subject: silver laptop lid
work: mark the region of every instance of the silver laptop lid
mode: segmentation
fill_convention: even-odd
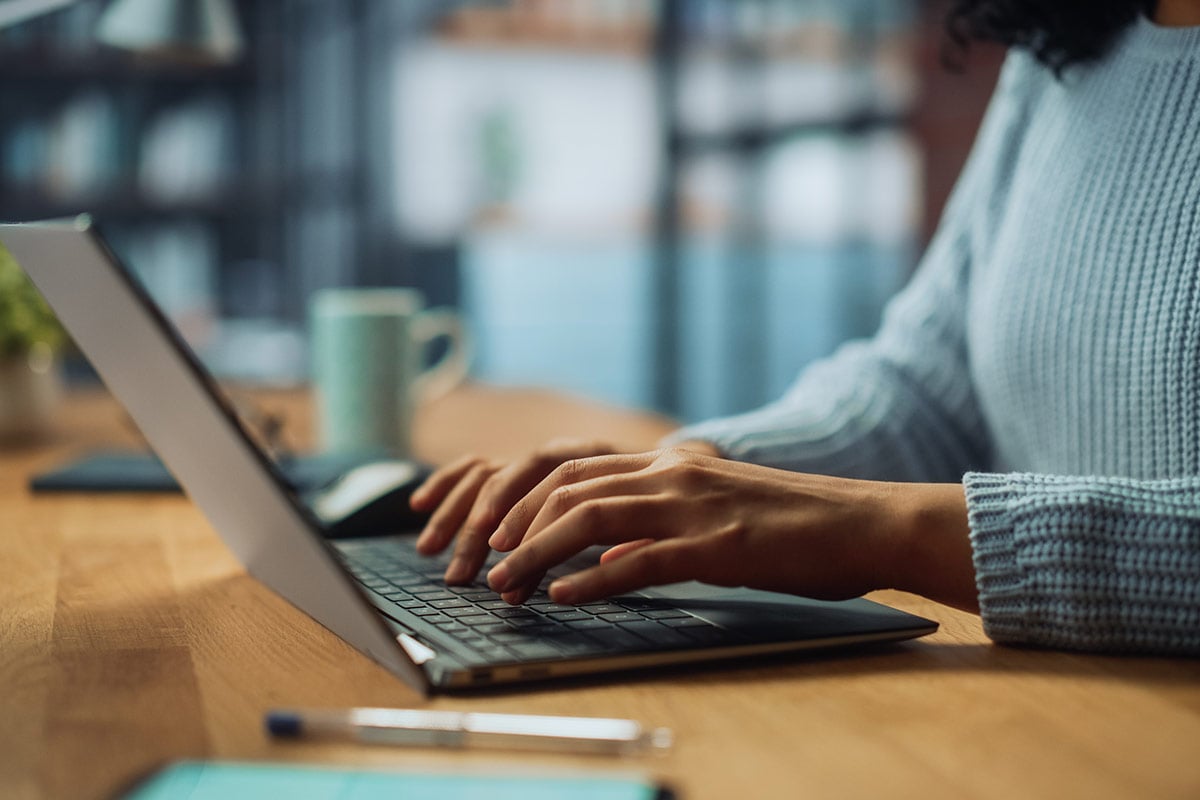
[[[180,336],[110,251],[87,216],[72,220],[0,225],[0,239],[35,284],[109,388],[129,412],[150,444],[214,527],[224,542],[251,574],[340,637],[422,692],[429,691],[429,678],[406,655],[332,555],[309,512],[288,489],[267,457],[255,446],[212,379]]]

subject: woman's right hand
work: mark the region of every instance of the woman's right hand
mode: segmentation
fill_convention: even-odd
[[[530,455],[507,464],[475,456],[466,456],[434,472],[411,496],[410,505],[416,511],[433,513],[415,546],[420,554],[429,555],[440,553],[456,538],[453,556],[444,576],[447,584],[466,584],[474,580],[485,561],[489,551],[488,539],[508,512],[556,468],[567,461],[619,453],[611,446],[602,442],[568,439],[560,439],[549,443]]]

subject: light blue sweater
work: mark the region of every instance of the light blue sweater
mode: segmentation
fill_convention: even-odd
[[[909,286],[894,299],[874,340],[849,344],[806,371],[782,399],[753,413],[687,427],[671,438],[708,440],[731,458],[800,471],[884,480],[964,482],[983,621],[987,634],[997,641],[1089,650],[1200,654],[1200,29],[1165,29],[1142,19],[1100,63],[1069,69],[1060,81],[1025,53],[1010,54],[978,140],[928,252]]]

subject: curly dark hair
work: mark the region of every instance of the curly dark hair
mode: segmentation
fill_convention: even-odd
[[[1066,66],[1095,59],[1103,55],[1119,34],[1141,14],[1152,14],[1157,0],[951,0],[946,19],[946,26],[951,40],[961,53],[973,39],[1027,48],[1044,64],[1060,74]]]

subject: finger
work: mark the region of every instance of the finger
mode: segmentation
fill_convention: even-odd
[[[656,480],[640,471],[608,475],[558,487],[550,492],[520,541],[525,541],[538,534],[574,508],[587,501],[621,497],[643,496],[659,492],[659,487]],[[507,546],[495,548],[499,550],[510,550],[521,542],[496,542]]]
[[[548,589],[553,602],[567,604],[579,604],[623,594],[644,588],[703,578],[707,571],[707,550],[704,539],[669,539],[642,546],[622,557],[555,580]]]
[[[557,488],[608,475],[632,472],[643,469],[653,463],[654,455],[650,453],[600,456],[566,461],[554,470],[511,508],[497,527],[489,544],[496,550],[506,550],[515,547],[522,539],[549,496]]]
[[[494,532],[505,515],[543,479],[563,461],[545,456],[532,456],[502,468],[490,478],[481,491],[467,523],[468,527]]]
[[[595,544],[619,544],[631,539],[658,538],[668,526],[655,524],[663,512],[663,504],[652,496],[632,497],[623,496],[589,500],[573,508],[539,535],[527,539],[488,573],[487,580],[493,590],[503,594],[528,585],[535,585],[549,569]]]
[[[610,454],[614,451],[610,445],[593,441],[561,440],[551,441],[536,452],[503,468],[486,483],[467,522],[469,527],[494,531],[504,517],[520,499],[524,497],[555,469],[568,460]]]
[[[600,564],[608,563],[646,545],[652,544],[656,540],[650,539],[642,539],[616,545],[610,548],[603,553],[600,558]]]
[[[464,584],[473,581],[485,562],[490,549],[487,543],[487,531],[477,530],[463,524],[479,491],[491,474],[491,471],[481,471],[478,478],[474,477],[475,473],[464,480],[463,485],[470,488],[464,489],[464,499],[455,506],[461,513],[458,522],[459,527],[452,557],[443,577],[446,583],[451,585]]]
[[[478,456],[466,455],[432,473],[422,484],[413,491],[410,497],[410,506],[417,511],[430,511],[439,506],[451,491],[471,469],[482,461]]]
[[[437,507],[416,542],[416,548],[419,553],[426,555],[441,552],[458,533],[471,508],[479,489],[490,473],[491,466],[477,461],[464,473]]]
[[[528,601],[534,594],[537,590],[538,583],[542,580],[539,578],[537,583],[531,583],[514,590],[500,594],[501,598],[511,605],[521,605]]]

